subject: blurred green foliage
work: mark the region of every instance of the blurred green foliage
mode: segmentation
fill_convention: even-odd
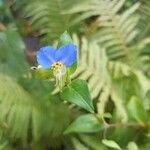
[[[150,113],[150,21],[150,1],[146,0],[137,1],[123,0],[56,0],[21,0],[8,0],[6,1],[0,0],[0,99],[0,149],[5,150],[48,150],[104,150],[111,149],[140,150],[149,150],[150,144],[150,121],[149,117]],[[30,69],[31,64],[36,66],[35,57],[35,48],[39,47],[45,44],[51,44],[56,45],[58,37],[67,29],[72,36],[73,41],[78,47],[78,63],[76,72],[72,75],[72,79],[82,79],[87,81],[89,90],[84,83],[80,83],[82,93],[72,94],[72,91],[78,88],[77,84],[83,80],[76,80],[69,86],[63,90],[70,92],[68,102],[64,104],[62,100],[66,98],[65,92],[60,96],[52,81],[44,81],[37,79]],[[92,114],[86,114],[86,110],[92,112],[94,108],[96,115],[103,118],[108,125],[107,129],[103,123],[99,127],[97,121]],[[78,105],[82,105],[85,110],[79,108],[73,104],[67,103],[72,102]],[[90,102],[92,97],[94,107]],[[80,100],[84,103],[79,104]]]

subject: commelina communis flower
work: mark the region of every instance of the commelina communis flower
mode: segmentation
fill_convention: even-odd
[[[53,73],[56,78],[56,80],[60,80],[62,76],[66,74],[66,68],[69,67],[76,61],[77,57],[77,47],[73,44],[69,44],[62,46],[57,49],[51,46],[46,46],[39,49],[39,51],[37,51],[36,56],[38,64],[41,67],[47,69],[49,68],[53,70]]]

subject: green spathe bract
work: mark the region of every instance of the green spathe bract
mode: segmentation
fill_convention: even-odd
[[[67,31],[65,31],[60,37],[58,42],[58,46],[56,47],[58,47],[68,44],[73,44],[73,41]]]

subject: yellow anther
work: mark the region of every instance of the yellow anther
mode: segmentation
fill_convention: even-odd
[[[52,64],[52,69],[56,72],[58,72],[62,69],[63,65],[61,62],[56,62]]]

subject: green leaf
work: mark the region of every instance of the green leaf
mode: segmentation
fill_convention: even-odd
[[[89,92],[89,91],[86,81],[82,80],[75,80],[68,86],[63,88],[61,93],[59,94],[61,94],[61,98],[64,100],[68,101],[77,105],[93,113],[94,112],[94,108],[92,102]]]
[[[67,32],[66,30],[60,37],[58,44],[58,47],[68,44],[74,43],[73,42],[70,36]]]
[[[134,96],[133,96],[128,103],[127,107],[129,115],[129,116],[131,119],[135,119],[137,121],[141,123],[147,123],[148,118],[147,117],[146,110],[145,112],[144,106],[141,100]]]
[[[120,146],[114,141],[112,140],[103,139],[102,142],[102,143],[108,147],[119,150],[121,150]]]
[[[138,147],[136,143],[134,142],[129,142],[127,146],[128,150],[138,150]]]
[[[83,115],[79,117],[68,127],[64,133],[67,134],[65,133],[78,132],[90,133],[99,131],[102,127],[96,118],[93,114],[86,114],[88,115]]]

